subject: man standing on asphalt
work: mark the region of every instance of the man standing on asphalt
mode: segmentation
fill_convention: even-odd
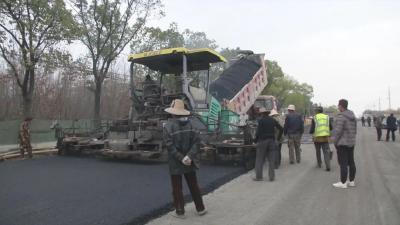
[[[289,159],[291,165],[292,164],[294,163],[294,152],[295,150],[296,162],[300,164],[301,158],[301,147],[300,149],[302,135],[304,132],[304,123],[301,115],[296,112],[295,111],[295,106],[293,105],[289,105],[288,108],[288,114],[285,119],[284,128],[284,134],[288,136]]]
[[[356,118],[353,112],[348,109],[348,101],[344,99],[339,100],[338,108],[340,112],[337,116],[333,132],[332,139],[337,150],[337,154],[338,160],[340,167],[340,181],[333,184],[334,187],[339,188],[347,188],[348,186],[353,187],[355,186],[355,181],[356,168],[354,158],[354,150],[356,139],[357,127],[357,123]],[[349,182],[347,182],[348,175],[349,173]]]
[[[280,167],[281,163],[281,152],[283,140],[282,130],[276,129],[275,130],[275,136],[277,144],[277,147],[275,167],[277,169]],[[270,111],[270,116],[275,120],[283,127],[283,120],[280,114],[274,109]]]
[[[166,123],[164,127],[164,141],[168,151],[168,159],[169,167],[175,211],[172,216],[179,218],[185,218],[184,199],[182,189],[182,174],[185,178],[197,211],[197,215],[203,215],[207,213],[202,198],[196,175],[196,171],[199,166],[198,153],[199,155],[199,144],[200,140],[197,132],[189,119],[190,112],[185,109],[183,100],[175,99],[169,108],[165,109],[165,111],[174,117]]]
[[[368,115],[367,120],[368,126],[371,127],[371,117],[369,116]]]
[[[361,118],[361,122],[363,127],[365,126],[365,117],[363,115]]]
[[[323,108],[320,106],[315,109],[315,115],[313,118],[310,130],[310,134],[313,134],[313,139],[316,151],[317,165],[318,168],[321,168],[322,161],[321,158],[321,147],[324,156],[324,160],[326,168],[326,171],[330,171],[331,149],[330,151],[329,143],[330,131],[332,130],[332,126],[330,122],[329,116],[323,113]]]
[[[255,142],[257,145],[255,168],[256,177],[254,179],[255,181],[259,181],[263,180],[263,167],[266,156],[268,159],[269,173],[269,177],[270,181],[273,181],[275,177],[275,173],[274,173],[276,157],[277,146],[275,134],[275,129],[278,129],[280,133],[279,132],[278,138],[282,137],[282,126],[275,120],[269,116],[270,111],[267,111],[265,108],[261,108],[259,112],[262,115],[258,122],[258,125],[256,133]]]
[[[387,128],[386,141],[389,141],[389,136],[391,132],[392,136],[392,141],[395,141],[395,131],[397,130],[397,126],[396,122],[397,122],[396,116],[395,118],[392,112],[389,117],[388,116],[386,120]]]
[[[377,134],[377,140],[380,141],[382,136],[382,116],[378,115],[375,117],[374,124],[376,128]]]
[[[30,126],[31,120],[34,118],[30,117],[26,117],[22,123],[20,125],[19,135],[20,145],[20,152],[22,157],[24,157],[26,152],[28,153],[28,157],[31,158],[33,157],[32,153],[32,149],[30,137]]]

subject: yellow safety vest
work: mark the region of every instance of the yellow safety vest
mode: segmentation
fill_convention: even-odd
[[[329,116],[325,114],[321,113],[319,113],[314,116],[315,125],[314,136],[315,137],[317,137],[330,136],[329,121]]]

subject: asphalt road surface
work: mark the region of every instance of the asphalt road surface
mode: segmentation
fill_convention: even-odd
[[[359,126],[355,155],[357,168],[356,187],[345,189],[334,189],[331,184],[338,181],[339,171],[335,152],[331,172],[316,168],[315,152],[312,144],[303,144],[302,163],[289,166],[286,145],[283,149],[283,161],[280,169],[276,170],[276,179],[273,183],[266,181],[258,182],[251,181],[252,171],[239,177],[204,197],[209,213],[202,217],[196,216],[193,203],[186,206],[187,216],[185,220],[174,219],[168,214],[149,223],[153,225],[173,224],[178,225],[254,225],[400,225],[400,137],[396,142],[376,141],[375,128]],[[171,201],[169,184],[166,165],[143,165],[97,161],[93,159],[48,157],[27,161],[13,161],[0,164],[0,224],[12,225],[17,224],[41,225],[68,224],[139,224],[146,220],[145,214],[155,215],[161,212],[160,207]],[[228,174],[238,173],[237,169],[230,167],[218,167],[204,166],[199,173],[202,186],[209,185]]]
[[[167,164],[139,164],[107,161],[90,158],[83,158],[50,156],[29,160],[9,161],[0,163],[0,225],[101,225],[140,224],[170,208],[172,199]],[[217,166],[203,165],[198,173],[200,185],[204,191],[210,191],[244,172],[241,167]]]
[[[167,214],[150,222],[149,225],[245,225],[374,225],[400,225],[400,137],[396,142],[376,141],[375,128],[359,126],[355,155],[357,169],[356,180],[356,187],[344,189],[336,189],[331,185],[339,180],[339,169],[335,152],[332,162],[332,171],[328,172],[316,167],[315,151],[312,144],[302,144],[302,160],[300,164],[290,165],[288,161],[288,151],[285,145],[283,149],[283,161],[281,167],[276,172],[276,178],[274,182],[264,181],[254,182],[251,178],[255,172],[250,172],[239,177],[204,197],[209,213],[201,217],[197,216],[193,204],[186,205],[187,218],[183,220],[174,218]],[[264,177],[268,174],[265,168]]]

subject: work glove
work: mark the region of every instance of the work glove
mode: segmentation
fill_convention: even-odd
[[[182,163],[187,166],[190,166],[192,162],[192,161],[187,155],[182,159]]]

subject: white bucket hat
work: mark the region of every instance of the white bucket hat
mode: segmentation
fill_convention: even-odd
[[[296,111],[295,110],[295,106],[293,105],[289,105],[287,109],[290,110]]]
[[[274,109],[272,109],[270,113],[270,116],[279,115],[279,113]]]
[[[176,115],[180,115],[183,116],[190,115],[190,113],[189,111],[185,109],[183,100],[178,99],[174,99],[176,100],[173,100],[169,108],[166,108],[165,111],[166,112],[170,114]]]

